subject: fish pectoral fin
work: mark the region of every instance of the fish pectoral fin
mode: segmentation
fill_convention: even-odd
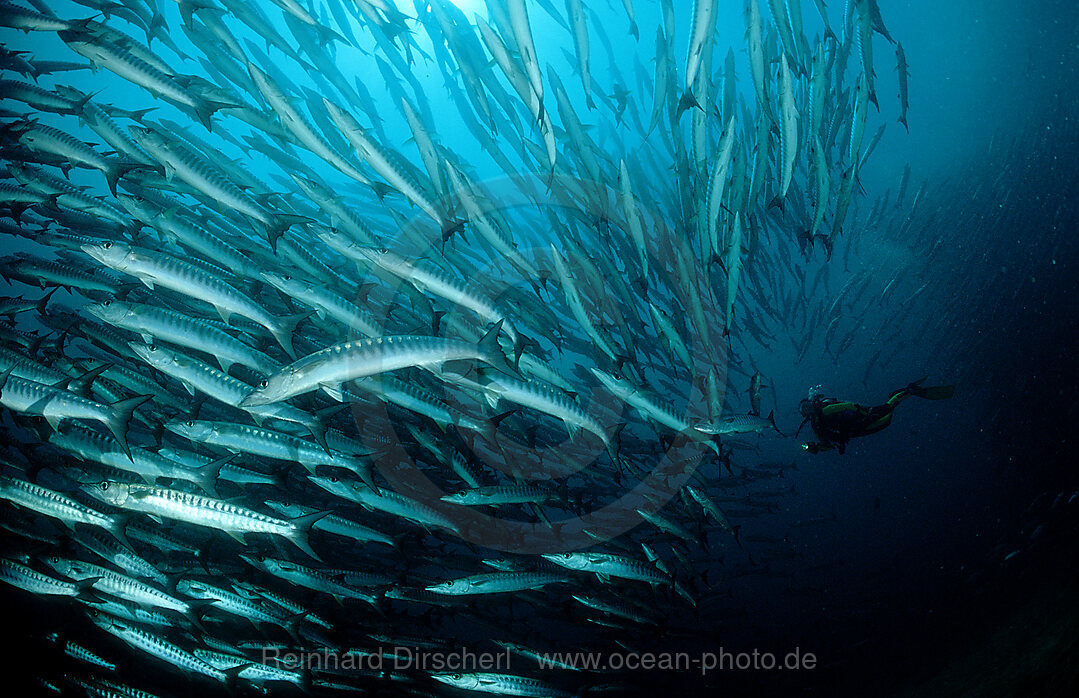
[[[215,308],[219,315],[227,325],[232,314],[232,312],[224,307],[219,305],[214,305]]]
[[[139,277],[139,279],[149,290],[154,291],[154,284],[153,280],[147,277]]]
[[[239,542],[243,545],[247,545],[243,532],[235,531],[225,531],[228,535]]]
[[[320,388],[330,396],[330,397],[339,402],[345,402],[345,396],[343,386],[341,383],[332,384],[326,383],[320,383]]]

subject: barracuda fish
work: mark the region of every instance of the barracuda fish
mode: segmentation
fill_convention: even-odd
[[[573,570],[594,573],[603,581],[609,582],[611,578],[627,579],[647,582],[654,585],[670,585],[671,579],[654,567],[640,561],[611,553],[591,552],[579,552],[577,553],[553,553],[540,555],[545,559],[560,566]]]
[[[122,243],[109,241],[95,246],[87,245],[82,248],[85,253],[107,267],[136,277],[151,291],[158,285],[207,302],[215,308],[224,322],[228,323],[233,314],[253,320],[267,329],[289,354],[293,355],[292,334],[296,326],[307,314],[300,314],[287,318],[275,318],[253,300],[220,279],[187,262],[163,253],[140,249]]]
[[[588,30],[584,10],[584,6],[581,0],[566,0],[566,9],[573,31],[573,36],[577,59],[577,67],[582,83],[588,110],[595,110],[596,106],[592,98],[593,90],[589,66],[590,60]]]
[[[195,484],[209,495],[216,496],[216,485],[221,463],[196,469],[192,469],[147,450],[139,448],[122,449],[119,444],[93,432],[74,425],[66,425],[49,436],[49,443],[73,453],[84,459],[95,461],[111,468],[135,473],[151,485],[161,478],[187,481]]]
[[[176,178],[207,196],[219,206],[241,213],[262,226],[272,247],[276,246],[276,240],[292,225],[299,222],[306,222],[306,218],[292,214],[278,213],[272,214],[253,200],[212,166],[197,156],[187,147],[175,140],[169,140],[162,134],[152,129],[137,127],[129,127],[137,144],[159,163],[164,170],[167,182]],[[265,202],[269,197],[263,196]]]
[[[307,542],[307,532],[315,522],[330,512],[321,512],[291,520],[279,519],[224,501],[155,486],[120,483],[106,480],[96,486],[83,486],[83,491],[100,500],[122,509],[145,513],[153,517],[173,519],[222,531],[246,545],[244,535],[248,533],[268,533],[284,537],[314,559],[320,559]]]
[[[328,452],[319,446],[298,437],[258,427],[232,423],[188,420],[184,421],[171,421],[164,424],[166,430],[195,442],[224,449],[236,453],[247,453],[265,457],[298,462],[313,473],[318,465],[342,467],[352,471],[373,486],[370,464],[357,458],[340,453]]]
[[[750,396],[750,401],[751,407],[750,414],[756,416],[760,416],[761,408],[761,399],[762,377],[759,371],[755,371],[751,378],[750,385],[747,391]]]
[[[83,142],[76,139],[64,132],[46,125],[32,122],[24,124],[16,124],[10,127],[18,136],[18,141],[33,152],[41,152],[55,155],[66,160],[71,164],[100,170],[105,176],[110,191],[115,196],[117,192],[117,183],[121,176],[142,165],[112,161],[103,156]]]
[[[779,81],[781,122],[780,127],[782,163],[779,190],[773,201],[773,205],[782,206],[782,202],[785,198],[793,176],[794,165],[798,150],[798,123],[799,115],[795,105],[793,80],[784,54],[780,59],[780,68]]]
[[[177,380],[193,395],[197,390],[227,405],[247,411],[256,420],[274,419],[299,424],[306,428],[323,448],[328,450],[326,439],[326,426],[318,418],[292,405],[284,404],[253,406],[242,405],[243,399],[253,391],[251,386],[206,364],[161,346],[132,342],[128,345],[136,355],[150,365]]]
[[[300,144],[350,178],[362,184],[368,185],[372,181],[341,156],[321,137],[317,134],[304,117],[302,113],[293,106],[289,96],[270,80],[268,76],[252,63],[248,62],[246,67],[253,81],[276,114],[282,125]]]
[[[291,364],[272,376],[239,404],[245,408],[261,406],[283,401],[295,396],[321,388],[328,388],[336,395],[343,395],[342,384],[356,379],[414,366],[434,369],[448,361],[461,360],[478,360],[494,366],[504,365],[505,359],[497,342],[497,336],[501,326],[501,320],[475,345],[458,340],[415,336],[391,336],[347,342],[319,351]]]
[[[684,489],[688,492],[693,500],[697,502],[706,515],[710,517],[714,520],[726,531],[733,534],[737,537],[740,526],[731,526],[729,521],[722,511],[706,493],[699,489],[691,485],[687,485]]]
[[[706,235],[710,245],[710,252],[717,255],[720,247],[718,231],[718,224],[728,172],[734,149],[734,117],[732,116],[724,130],[717,154],[714,160],[706,201],[707,219],[707,228],[701,231],[702,237]]]
[[[0,497],[19,506],[57,519],[69,526],[81,523],[105,529],[120,541],[126,544],[126,539],[121,521],[118,517],[100,512],[60,493],[29,482],[5,477],[0,480]]]
[[[472,691],[515,696],[527,696],[551,698],[569,698],[574,694],[533,678],[513,675],[484,672],[472,673],[439,673],[431,674],[431,678],[442,683],[458,688]]]
[[[811,240],[816,238],[826,214],[831,183],[828,166],[825,157],[825,153],[819,135],[814,135],[812,154],[814,158],[813,166],[816,194],[814,219],[809,234]]]
[[[558,496],[549,490],[533,485],[502,485],[496,486],[477,487],[441,497],[441,501],[467,506],[498,505],[520,503],[537,503],[554,499]]]
[[[716,0],[694,0],[693,21],[686,63],[686,72],[685,91],[680,99],[677,111],[678,115],[690,107],[702,108],[692,91],[697,78],[697,74],[702,65],[707,65],[708,61],[705,52],[712,52],[712,35],[715,29]]]
[[[410,173],[403,169],[395,162],[399,158],[369,137],[365,131],[352,116],[325,97],[322,102],[334,123],[356,151],[361,160],[365,161],[392,187],[397,190],[441,226],[445,227],[446,223],[442,214]]]
[[[765,64],[761,14],[758,0],[746,0],[745,7],[747,48],[749,53],[752,79],[757,97],[757,107],[763,110],[770,108],[766,85],[767,75]]]
[[[127,439],[128,425],[136,409],[153,398],[146,395],[121,400],[105,405],[80,396],[63,389],[13,376],[11,367],[4,374],[0,374],[0,404],[18,413],[44,417],[53,429],[57,429],[63,420],[78,419],[98,422],[109,429],[126,455],[130,452]]]
[[[51,633],[45,636],[46,640],[61,646],[65,655],[85,663],[111,671],[116,670],[116,665],[103,658],[79,644],[71,640],[61,638],[60,633]]]
[[[606,373],[597,369],[589,368],[590,372],[608,389],[619,398],[634,408],[644,416],[658,424],[693,439],[704,441],[706,446],[721,456],[718,444],[707,440],[702,432],[691,428],[690,422],[650,399],[626,380]]]
[[[52,578],[18,562],[4,558],[0,558],[0,580],[14,586],[34,594],[49,596],[92,597],[90,591],[97,579],[88,579],[77,582],[69,582]]]
[[[909,134],[909,126],[907,122],[907,113],[909,106],[909,70],[907,62],[906,55],[901,43],[896,42],[896,48],[897,72],[898,80],[899,96],[901,108],[901,113],[897,120],[902,123]]]
[[[386,489],[373,489],[362,483],[323,477],[310,477],[310,481],[336,496],[353,501],[369,509],[381,511],[410,520],[424,527],[431,526],[447,529],[456,532],[457,525],[439,511],[420,502]]]
[[[75,541],[79,544],[126,573],[144,579],[148,579],[161,586],[165,585],[167,581],[166,576],[159,571],[152,563],[141,557],[129,548],[120,544],[116,540],[106,537],[97,529],[90,528],[76,533]],[[138,540],[136,532],[133,528],[131,538]]]
[[[21,30],[27,33],[31,31],[56,32],[67,30],[77,22],[64,20],[54,15],[37,12],[3,1],[0,5],[0,26]]]
[[[507,572],[497,572],[476,575],[427,585],[426,590],[439,594],[458,596],[515,592],[542,588],[550,584],[561,583],[569,583],[569,579],[563,575],[547,573]]]
[[[88,59],[93,67],[105,69],[145,89],[155,96],[165,99],[178,106],[190,109],[208,130],[212,130],[211,116],[221,108],[240,106],[231,102],[204,100],[184,89],[174,77],[146,62],[142,58],[119,47],[100,41],[93,41],[91,36],[65,31],[60,31],[60,36],[70,48]]]
[[[760,433],[768,429],[775,429],[776,433],[780,433],[775,423],[774,413],[770,413],[766,418],[755,415],[734,415],[709,422],[694,424],[693,428],[703,433],[711,435],[720,435],[750,433]]]
[[[395,539],[386,534],[372,528],[334,514],[329,515],[316,521],[312,528],[355,540],[359,542],[378,542],[392,547],[396,545]],[[265,501],[266,506],[289,518],[296,518],[315,513],[315,509],[299,505],[270,501]]]
[[[247,279],[257,278],[259,267],[250,261],[247,256],[217,236],[202,228],[177,213],[177,208],[173,207],[164,210],[154,215],[148,222],[171,242],[175,243],[180,242],[183,246],[200,254],[205,259],[223,267],[231,274]]]
[[[318,570],[285,560],[240,555],[243,559],[253,566],[292,584],[330,595],[340,602],[347,598],[362,600],[375,606],[378,602],[378,595],[370,594],[341,583]]]
[[[163,341],[206,353],[214,357],[226,374],[236,362],[263,374],[269,374],[280,368],[280,363],[264,353],[209,324],[174,311],[146,304],[137,304],[118,301],[107,301],[86,306],[85,311],[116,328],[137,333],[147,345]]]
[[[305,678],[301,672],[255,663],[243,656],[224,652],[218,652],[200,648],[195,648],[192,653],[201,660],[222,671],[238,669],[237,678],[256,684],[262,684],[268,682],[287,682],[300,686],[304,686]],[[312,682],[312,685],[320,685],[324,682]],[[263,691],[269,688],[263,685]]]
[[[726,255],[727,277],[725,310],[726,314],[725,334],[730,335],[733,325],[734,307],[740,278],[742,253],[742,230],[741,215],[735,214],[730,240]]]
[[[482,387],[485,397],[492,408],[497,408],[500,400],[505,400],[538,410],[562,420],[571,440],[581,428],[596,435],[608,448],[611,444],[607,430],[592,416],[573,400],[543,384],[533,381],[523,381],[501,374],[482,372]]]
[[[624,159],[619,162],[619,179],[621,199],[621,203],[630,234],[638,253],[641,272],[641,278],[646,286],[649,274],[648,253],[642,221],[639,213],[631,179]]]
[[[79,582],[93,580],[92,588],[115,597],[126,600],[144,607],[156,607],[187,615],[193,611],[189,604],[162,591],[147,583],[117,573],[105,567],[87,562],[54,557],[44,559],[45,564],[64,577]]]
[[[367,248],[351,246],[340,251],[363,263],[374,265],[413,285],[417,291],[441,297],[456,305],[471,310],[489,323],[501,323],[502,328],[513,343],[519,341],[511,320],[507,316],[507,312],[462,283],[437,270],[421,266],[383,248]]]
[[[204,675],[225,683],[231,683],[239,672],[234,670],[226,671],[219,670],[178,646],[160,637],[147,632],[122,620],[102,615],[99,615],[90,619],[103,630],[119,638],[133,647],[167,662],[183,670]]]

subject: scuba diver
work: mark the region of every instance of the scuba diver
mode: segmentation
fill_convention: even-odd
[[[800,404],[800,411],[804,418],[798,432],[808,421],[820,442],[803,443],[803,449],[814,454],[827,450],[836,449],[842,454],[851,438],[865,436],[879,431],[890,425],[895,406],[910,396],[934,400],[950,398],[954,392],[954,385],[930,387],[921,387],[924,378],[892,393],[883,405],[867,407],[848,401],[840,401],[822,396],[822,386],[811,388],[808,395]]]

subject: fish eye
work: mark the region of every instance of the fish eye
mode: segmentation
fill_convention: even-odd
[[[189,420],[185,422],[185,426],[189,427],[193,427],[194,426],[194,422],[193,420]]]
[[[112,301],[111,300],[107,300],[102,303],[103,307],[109,307],[112,303]]]
[[[286,274],[282,277],[284,281],[289,281],[291,280],[291,276],[287,274]]]
[[[331,483],[335,483],[335,485],[338,481],[338,478],[335,476],[331,476],[329,479]]]
[[[112,243],[110,242],[106,242],[103,244],[103,248],[105,249],[109,249],[112,247]]]
[[[378,247],[378,252],[381,254],[388,254],[388,249],[384,247],[380,247],[379,249]]]
[[[103,481],[100,485],[100,489],[103,491],[107,491],[109,487],[109,482],[107,481]]]
[[[257,386],[260,388],[264,388],[268,387],[268,381],[264,379],[265,380],[260,381],[259,385]]]

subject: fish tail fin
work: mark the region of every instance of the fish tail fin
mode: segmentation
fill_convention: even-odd
[[[332,513],[329,511],[321,511],[292,519],[293,531],[287,538],[301,550],[317,561],[322,562],[321,557],[310,547],[308,539],[309,534],[312,527],[316,522]]]
[[[336,41],[346,45],[349,42],[336,31],[329,27],[319,23],[314,28],[315,31],[324,42],[328,43],[331,41]]]
[[[94,577],[74,582],[76,589],[76,598],[87,603],[103,603],[104,601],[96,592],[94,586],[102,577]]]
[[[124,546],[131,550],[135,549],[127,537],[124,527],[129,515],[121,513],[122,514],[114,515],[113,522],[107,529],[114,538]]]
[[[639,42],[640,37],[639,32],[638,26],[637,26],[636,22],[631,20],[629,27],[629,33],[633,36],[635,40]]]
[[[265,228],[267,239],[273,253],[277,255],[277,243],[284,233],[292,224],[284,215],[278,215],[273,218],[273,223]],[[258,202],[263,205],[268,205],[263,199]]]
[[[676,113],[676,119],[680,118],[683,113],[690,108],[696,108],[703,109],[693,94],[692,91],[687,89],[682,95],[677,106]]]
[[[200,122],[206,127],[207,131],[212,131],[212,125],[211,118],[214,113],[221,109],[239,106],[233,103],[221,101],[209,100],[201,100],[194,109],[196,115]]]
[[[117,195],[118,180],[129,172],[143,167],[143,165],[136,163],[115,163],[107,168],[104,172],[109,189],[114,197]]]
[[[219,497],[216,490],[216,484],[223,466],[237,458],[239,454],[233,453],[204,465],[197,471],[197,484],[206,492],[215,498]]]
[[[46,315],[46,308],[51,297],[59,287],[54,287],[43,295],[38,301],[36,307],[37,310],[40,315]]]
[[[485,333],[478,343],[479,352],[485,362],[494,367],[507,373],[512,373],[513,370],[504,353],[501,346],[498,342],[498,336],[504,324],[504,320],[500,319]]]
[[[331,453],[326,436],[327,428],[327,423],[321,419],[315,418],[316,419],[305,420],[303,425],[307,428],[316,442],[327,454]]]
[[[296,354],[293,345],[293,335],[299,323],[313,314],[315,310],[311,310],[280,318],[271,332],[277,341],[292,359],[296,359]]]
[[[773,428],[782,438],[786,436],[778,427],[775,420],[774,413],[774,409],[768,414],[768,420],[770,421]]]
[[[131,458],[130,449],[127,438],[128,427],[135,409],[144,403],[152,399],[152,395],[142,395],[114,402],[110,406],[110,415],[105,423],[107,427],[117,440],[126,455]]]

